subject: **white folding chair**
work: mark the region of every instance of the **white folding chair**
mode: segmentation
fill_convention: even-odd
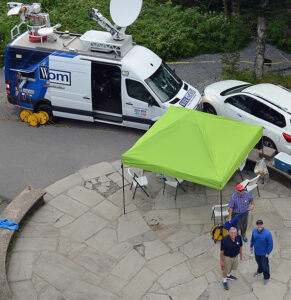
[[[135,187],[132,199],[134,199],[136,192],[137,188],[141,188],[145,194],[149,197],[149,196],[145,189],[147,187],[148,183],[147,177],[145,176],[138,177],[136,173],[132,172],[130,168],[128,168],[128,172],[129,174],[132,178],[132,182],[130,188],[131,191],[133,185]]]
[[[213,206],[212,207],[212,215],[211,219],[215,220],[214,221],[214,225],[215,225],[215,221],[216,217],[222,218],[221,217],[221,205],[215,205]],[[224,218],[228,217],[229,213],[228,206],[228,204],[222,204],[222,217]]]
[[[185,190],[182,185],[182,184],[184,180],[183,179],[175,178],[174,177],[175,181],[165,180],[164,179],[163,191],[163,195],[164,193],[166,184],[167,185],[171,187],[176,188],[175,197],[175,201],[177,196],[178,190],[178,188],[181,187],[185,193]]]
[[[260,177],[260,175],[257,175],[255,178],[251,179],[247,179],[240,183],[245,187],[245,189],[249,192],[250,192],[254,190],[255,189],[257,189],[259,197],[260,197],[260,193],[259,191],[258,184],[257,184]]]

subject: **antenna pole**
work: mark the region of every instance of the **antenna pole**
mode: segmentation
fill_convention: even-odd
[[[117,25],[112,25],[110,21],[102,15],[98,9],[94,8],[93,8],[89,10],[89,16],[94,20],[98,22],[98,24],[112,35],[113,39],[118,40],[123,40],[124,38],[126,27],[124,27],[119,30],[117,29]]]

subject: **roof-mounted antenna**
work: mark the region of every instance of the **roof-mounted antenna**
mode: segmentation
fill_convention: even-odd
[[[50,27],[50,21],[48,13],[41,13],[41,3],[24,4],[19,2],[8,2],[7,5],[10,9],[7,14],[8,16],[19,15],[21,19],[21,23],[13,27],[11,31],[11,38],[13,39],[20,34],[20,29],[21,25],[26,24],[29,32],[29,40],[32,42],[38,42],[43,41],[48,38],[42,34],[39,34],[39,29],[41,32],[44,28],[52,28],[49,32],[53,31],[61,26],[59,23],[54,26]],[[13,33],[17,30],[16,34]]]
[[[110,21],[101,14],[98,9],[94,8],[89,10],[89,16],[93,19],[98,22],[98,24],[111,34],[114,40],[122,40],[124,39],[126,27],[130,25],[135,21],[139,14],[141,10],[142,6],[142,0],[111,0],[110,7],[110,12],[112,20],[116,23],[113,26]],[[117,28],[120,27],[120,29]]]

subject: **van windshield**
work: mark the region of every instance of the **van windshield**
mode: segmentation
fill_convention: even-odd
[[[148,85],[163,103],[173,98],[178,92],[181,89],[182,85],[182,81],[174,72],[173,70],[164,63],[161,64],[161,65],[154,74],[147,79],[145,80]]]

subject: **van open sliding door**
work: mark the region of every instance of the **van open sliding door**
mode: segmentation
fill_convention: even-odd
[[[92,90],[91,88],[92,98],[92,103],[94,119],[99,120],[107,121],[111,122],[122,123],[122,113],[121,90],[121,70],[119,66],[94,62],[92,62],[91,70]]]

